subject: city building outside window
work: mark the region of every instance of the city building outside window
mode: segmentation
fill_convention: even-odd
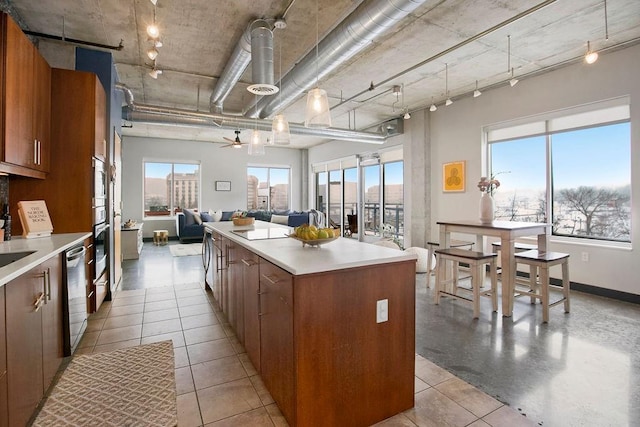
[[[290,168],[276,167],[247,167],[247,210],[254,210],[286,211],[290,209],[290,202],[291,198],[290,189]]]
[[[144,162],[144,207],[145,217],[170,216],[183,209],[199,209],[199,193],[200,171],[199,164],[181,163]]]

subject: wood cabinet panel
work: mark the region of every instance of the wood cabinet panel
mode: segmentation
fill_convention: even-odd
[[[227,252],[227,262],[228,266],[227,271],[228,303],[228,309],[227,316],[230,324],[236,333],[236,336],[242,345],[244,343],[244,306],[243,302],[244,294],[244,290],[242,284],[242,264],[241,260],[243,255],[244,249],[242,246],[238,245],[228,239],[226,242]]]
[[[0,67],[0,75],[3,104],[1,113],[2,117],[2,144],[3,148],[0,167],[3,172],[38,178],[44,178],[49,166],[50,138],[50,100],[51,78],[49,65],[13,20],[3,12],[0,16],[0,31],[2,32],[0,56],[2,60]]]
[[[41,270],[47,272],[46,300],[45,304],[42,308],[42,333],[43,339],[42,343],[43,353],[43,394],[48,389],[61,363],[64,356],[63,323],[63,295],[61,254],[47,261],[41,265]]]
[[[261,314],[260,318],[261,358],[261,376],[267,388],[285,417],[290,424],[295,425],[296,415],[295,390],[295,374],[294,353],[292,283],[292,276],[287,272],[260,258],[259,272],[260,276],[260,302]]]
[[[260,284],[259,256],[245,249],[243,252],[241,261],[243,265],[242,280],[244,291],[244,305],[243,309],[244,317],[244,347],[252,363],[258,372],[260,372],[260,304],[259,296]]]
[[[4,287],[0,287],[0,427],[8,427],[8,413],[7,390],[6,363],[5,316],[5,292]]]
[[[43,271],[37,267],[5,285],[7,333],[7,370],[8,390],[9,424],[17,426],[26,425],[28,421],[43,395],[43,376],[42,360],[43,353],[42,318],[41,307],[36,312],[36,301],[40,307],[45,296]]]

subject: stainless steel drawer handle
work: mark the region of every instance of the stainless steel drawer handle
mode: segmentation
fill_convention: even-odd
[[[242,259],[242,261],[245,265],[250,267],[255,265],[257,264],[256,262],[252,260],[248,260]]]
[[[273,279],[270,276],[263,274],[262,273],[262,277],[270,283],[272,284],[276,284],[280,282],[280,279],[279,281],[276,275],[275,279]]]
[[[42,306],[46,296],[45,293],[41,293],[34,303],[35,311],[37,313]]]

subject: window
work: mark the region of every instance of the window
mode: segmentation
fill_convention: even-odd
[[[247,210],[290,210],[290,168],[261,167],[247,167]]]
[[[384,200],[384,211],[383,216],[385,224],[392,226],[394,237],[401,239],[404,233],[404,204],[403,181],[403,161],[395,161],[397,162],[383,163],[384,192],[383,196]]]
[[[144,162],[144,205],[145,217],[160,216],[169,216],[174,212],[185,208],[192,209],[199,209],[199,192],[200,172],[198,164],[176,163]]]
[[[618,101],[618,105],[608,105],[603,108],[563,115],[525,124],[487,131],[491,174],[501,181],[501,187],[494,193],[497,219],[538,222],[546,222],[552,217],[553,235],[621,242],[631,242],[631,207],[630,203],[631,185],[631,151],[629,105]]]

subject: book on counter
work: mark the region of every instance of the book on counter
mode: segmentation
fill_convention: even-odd
[[[18,211],[23,230],[23,237],[28,238],[47,237],[51,235],[53,228],[46,204],[44,200],[37,200],[33,201],[22,201],[18,202]]]

